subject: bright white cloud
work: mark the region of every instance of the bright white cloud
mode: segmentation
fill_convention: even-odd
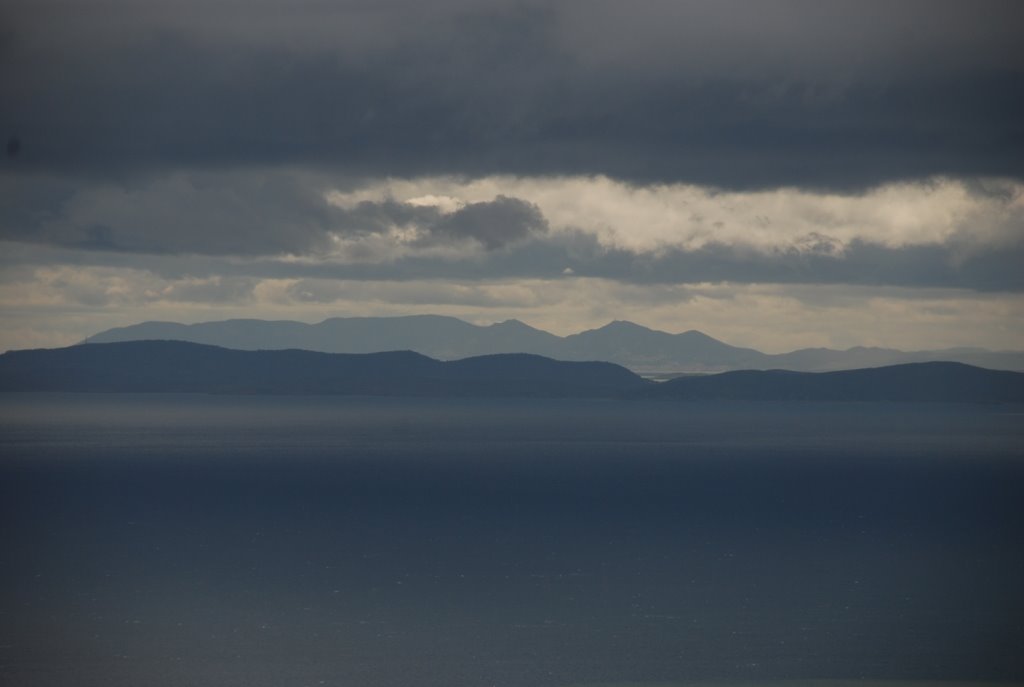
[[[699,186],[681,184],[638,187],[601,177],[526,178],[497,176],[468,180],[446,177],[379,181],[351,192],[332,191],[325,196],[332,205],[351,208],[360,202],[391,198],[412,204],[456,209],[461,204],[489,200],[502,193],[537,204],[554,231],[579,230],[596,235],[603,245],[643,252],[672,247],[695,249],[711,243],[740,244],[763,249],[819,246],[823,239],[840,248],[856,238],[889,247],[941,243],[956,238],[967,244],[997,242],[1024,229],[1024,183],[996,180],[988,182],[988,190],[959,180],[942,179],[886,185],[862,194],[819,193],[789,188],[752,192],[722,192]]]
[[[177,173],[124,186],[108,183],[68,189],[50,180],[23,181],[14,189],[28,197],[41,196],[43,204],[0,216],[0,236],[12,240],[124,253],[232,256],[267,256],[343,264],[382,264],[408,258],[451,260],[480,258],[484,253],[544,236],[557,243],[559,236],[593,237],[601,247],[651,254],[672,250],[696,251],[711,244],[768,252],[774,250],[840,254],[856,239],[887,248],[941,244],[966,258],[979,249],[1022,240],[1024,232],[1024,183],[1003,180],[971,181],[941,179],[885,185],[860,194],[823,193],[791,188],[751,192],[723,191],[687,184],[634,186],[603,177],[516,177],[384,179],[342,191],[331,176],[265,169],[247,172]]]
[[[440,211],[447,214],[452,213],[464,206],[465,202],[450,196],[440,196],[430,194],[426,195],[410,198],[404,202],[415,207],[435,207]]]

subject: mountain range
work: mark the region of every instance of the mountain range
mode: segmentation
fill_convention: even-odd
[[[243,351],[187,342],[161,340],[79,345],[65,348],[12,351],[0,355],[0,392],[171,392],[246,394],[325,394],[393,396],[659,398],[698,401],[729,400],[776,401],[877,401],[1024,402],[1024,373],[991,370],[950,362],[916,363],[839,372],[743,371],[676,378],[659,384],[612,363],[558,361],[531,354],[497,354],[443,362],[409,351],[360,354],[335,354],[297,350]]]
[[[144,340],[180,340],[242,350],[298,349],[334,353],[367,353],[396,350],[414,351],[439,360],[454,360],[475,356],[505,353],[529,353],[567,361],[601,360],[615,363],[641,373],[673,373],[716,372],[745,369],[808,371],[828,371],[933,361],[955,361],[986,368],[1024,371],[1024,352],[962,348],[908,352],[889,348],[857,347],[844,350],[811,347],[782,354],[767,354],[754,349],[732,346],[693,329],[677,334],[654,330],[626,321],[614,321],[602,327],[562,337],[513,320],[485,326],[474,325],[453,317],[430,315],[419,316],[331,318],[317,324],[286,321],[239,319],[191,324],[148,322],[107,330],[86,339],[83,343],[103,343]]]

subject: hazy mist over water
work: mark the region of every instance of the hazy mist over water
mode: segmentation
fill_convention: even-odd
[[[800,404],[236,397],[172,395],[0,394],[0,524],[5,563],[0,569],[0,681],[14,685],[480,685],[535,686],[628,682],[755,681],[809,679],[1024,681],[1024,549],[1024,407],[931,404]]]

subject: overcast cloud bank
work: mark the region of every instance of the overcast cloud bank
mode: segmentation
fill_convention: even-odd
[[[88,2],[69,4],[41,1],[8,3],[5,58],[0,67],[6,90],[1,129],[22,139],[21,166],[118,178],[167,169],[289,164],[330,168],[354,176],[603,174],[637,183],[684,181],[727,188],[795,186],[848,190],[935,175],[1016,177],[1024,175],[1024,58],[1018,44],[1024,13],[1018,2],[813,3],[782,0],[756,3],[471,2],[446,0],[425,6],[408,1],[372,3]]]
[[[243,314],[311,319],[332,315],[444,312],[483,322],[517,317],[562,331],[624,317],[666,329],[697,328],[758,348],[869,343],[922,349],[972,343],[998,348],[1019,347],[1024,233],[1024,9],[1014,1],[773,2],[437,2],[165,2],[16,0],[2,8],[0,131],[7,143],[0,171],[0,299],[6,326],[0,347],[68,343],[154,308],[169,319],[192,321]]]

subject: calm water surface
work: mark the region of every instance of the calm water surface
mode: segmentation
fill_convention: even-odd
[[[884,404],[703,404],[596,401],[544,401],[0,394],[0,684],[35,686],[522,686],[715,683],[780,684],[784,681],[1024,681],[1024,407]]]

